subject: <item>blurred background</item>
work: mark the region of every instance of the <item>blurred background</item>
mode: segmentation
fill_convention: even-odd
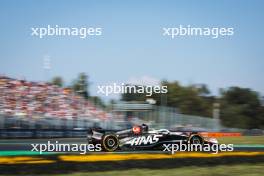
[[[263,32],[264,4],[261,0],[245,1],[235,1],[221,0],[212,2],[208,0],[194,1],[169,0],[163,1],[125,1],[113,0],[65,1],[1,0],[0,5],[0,49],[0,174],[62,174],[85,175],[93,173],[99,175],[136,175],[140,174],[151,175],[227,175],[263,175],[264,137],[264,118],[263,45],[264,37]],[[45,143],[49,140],[67,143],[86,143],[86,130],[93,127],[115,130],[126,129],[143,123],[147,124],[152,128],[166,128],[181,131],[199,131],[218,138],[220,143],[233,143],[236,151],[227,155],[218,155],[214,158],[210,155],[201,156],[184,154],[179,158],[170,158],[159,153],[128,153],[103,155],[91,154],[76,156],[71,153],[39,155],[39,153],[30,152],[30,143]],[[73,28],[92,27],[102,28],[102,36],[89,36],[84,39],[74,36],[46,36],[42,39],[31,35],[31,28],[47,27],[47,25]],[[206,28],[234,28],[234,36],[221,36],[216,39],[206,36],[178,36],[173,39],[163,35],[163,28],[179,27],[179,25]],[[114,84],[112,83],[149,86],[167,86],[168,92],[164,94],[154,93],[153,95],[124,93],[107,96],[98,93],[98,86]]]

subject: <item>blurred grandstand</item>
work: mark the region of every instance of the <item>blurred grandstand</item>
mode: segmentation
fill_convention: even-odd
[[[30,82],[23,80],[19,80],[13,79],[6,77],[0,77],[0,101],[1,113],[7,115],[22,116],[26,116],[29,118],[33,118],[37,116],[52,117],[71,119],[71,118],[84,117],[90,118],[91,117],[99,119],[104,119],[109,118],[109,114],[108,114],[97,108],[88,101],[81,97],[75,94],[69,89],[59,87],[48,83],[34,82]]]
[[[48,83],[38,82],[31,82],[24,80],[13,79],[5,76],[0,76],[0,117],[1,121],[0,125],[0,129],[15,128],[32,129],[36,128],[43,129],[47,128],[60,129],[85,128],[93,126],[93,123],[108,120],[112,118],[112,113],[108,113],[97,107],[87,100],[80,96],[73,93],[71,89],[63,88]]]

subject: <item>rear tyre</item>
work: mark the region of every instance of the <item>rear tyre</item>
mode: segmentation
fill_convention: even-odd
[[[108,152],[112,152],[117,150],[119,146],[119,141],[116,135],[114,134],[107,134],[103,136],[102,139],[102,148],[103,150]]]
[[[189,143],[192,144],[199,144],[203,145],[204,141],[202,137],[198,135],[194,135],[190,137],[192,138],[189,139]]]

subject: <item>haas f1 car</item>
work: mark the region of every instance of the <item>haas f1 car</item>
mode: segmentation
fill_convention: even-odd
[[[88,143],[95,144],[101,144],[102,149],[105,151],[112,152],[118,150],[153,150],[162,149],[164,144],[186,143],[197,144],[213,144],[217,143],[217,140],[213,138],[206,138],[202,137],[199,133],[195,132],[186,132],[172,131],[165,129],[161,129],[157,130],[153,129],[148,129],[147,125],[144,124],[140,126],[135,126],[130,129],[118,131],[109,131],[101,129],[90,129],[87,135]]]

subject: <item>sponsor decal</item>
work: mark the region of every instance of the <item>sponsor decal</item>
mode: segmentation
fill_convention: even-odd
[[[140,136],[136,137],[126,143],[128,144],[132,145],[130,146],[144,145],[156,143],[159,141],[159,137],[163,136],[161,135],[150,135],[146,136]]]

